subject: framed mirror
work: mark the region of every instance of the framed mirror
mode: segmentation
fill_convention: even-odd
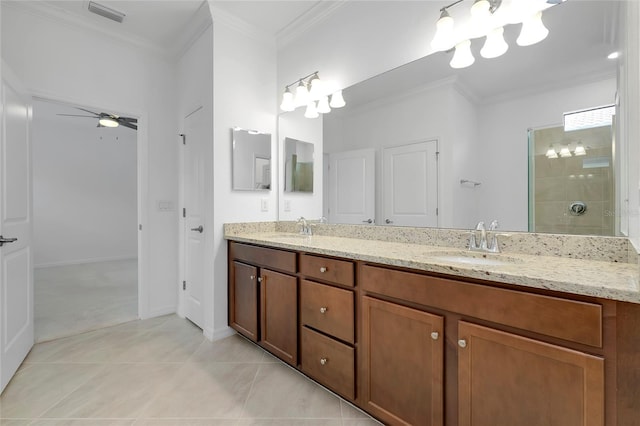
[[[232,129],[232,145],[233,157],[232,170],[232,186],[233,190],[253,191],[267,191],[271,190],[272,174],[271,147],[272,140],[271,134],[264,133],[253,130],[247,130],[236,127]]]
[[[313,193],[313,177],[314,155],[314,144],[309,142],[302,141],[291,138],[285,137],[284,144],[284,168],[285,184],[284,188],[285,192],[300,192]]]

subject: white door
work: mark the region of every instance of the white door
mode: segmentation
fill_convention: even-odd
[[[14,75],[2,64],[1,106],[0,145],[0,234],[4,242],[0,248],[0,392],[4,389],[34,344],[33,283],[31,241],[32,236],[31,213],[30,148],[30,129],[31,111],[30,100]]]
[[[375,223],[375,149],[365,149],[329,154],[329,223],[345,223],[352,224]]]
[[[206,264],[205,259],[205,237],[210,230],[204,227],[205,213],[206,169],[207,151],[206,146],[207,142],[204,111],[201,107],[185,117],[183,168],[183,185],[184,208],[183,212],[184,234],[183,285],[183,301],[184,313],[186,317],[201,328],[203,329],[204,321],[203,296]]]
[[[437,226],[438,195],[437,190],[437,141],[433,140],[383,149],[383,224],[402,226],[420,226],[433,227]]]

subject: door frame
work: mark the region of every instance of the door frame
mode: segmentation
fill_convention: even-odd
[[[31,99],[57,103],[62,103],[74,106],[79,106],[93,110],[112,110],[128,116],[136,117],[138,121],[137,140],[137,216],[138,230],[137,243],[138,265],[138,319],[148,318],[150,313],[149,304],[148,269],[149,237],[146,230],[149,226],[148,161],[148,113],[121,105],[109,104],[95,100],[78,99],[58,94],[36,90],[30,90]]]

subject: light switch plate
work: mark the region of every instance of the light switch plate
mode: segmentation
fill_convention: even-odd
[[[261,201],[261,211],[264,212],[268,212],[269,208],[268,203],[268,199],[266,198],[262,198]]]

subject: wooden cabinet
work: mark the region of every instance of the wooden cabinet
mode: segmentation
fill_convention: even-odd
[[[460,321],[458,329],[458,382],[459,426],[509,426],[516,425],[539,426],[553,425],[562,426],[604,426],[604,359],[592,355],[466,322]]]
[[[443,351],[443,317],[364,296],[362,303],[362,321],[363,333],[362,340],[364,351],[362,370],[364,408],[377,417],[390,424],[426,425],[437,426],[443,425],[443,371],[444,364]]]
[[[287,363],[296,366],[298,361],[298,285],[296,273],[296,253],[291,252],[236,243],[229,243],[229,325],[240,333],[264,347]]]

